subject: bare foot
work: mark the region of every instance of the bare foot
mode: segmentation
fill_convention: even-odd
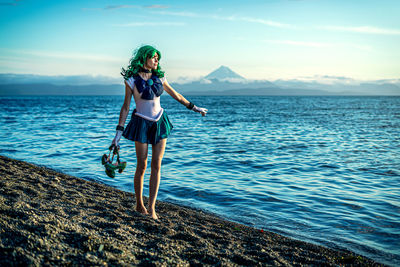
[[[150,218],[151,216],[154,220],[158,220],[159,219],[155,211],[156,210],[150,210]]]
[[[144,214],[149,214],[146,208],[144,207],[137,206],[136,209],[137,212]]]

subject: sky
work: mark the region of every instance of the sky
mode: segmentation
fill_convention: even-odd
[[[314,0],[184,1],[126,1],[122,0],[106,1],[81,1],[0,0],[0,73],[36,74],[41,75],[101,75],[119,78],[121,67],[126,67],[134,50],[144,44],[151,44],[161,51],[160,65],[166,72],[167,78],[172,81],[203,77],[223,64],[245,78],[270,80],[325,76],[348,77],[361,80],[400,79],[400,0],[373,0]]]

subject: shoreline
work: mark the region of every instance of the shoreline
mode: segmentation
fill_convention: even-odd
[[[368,258],[346,250],[335,250],[321,246],[292,239],[281,235],[229,221],[197,209],[193,209],[166,202],[157,201],[156,210],[161,220],[155,221],[148,216],[135,212],[135,199],[133,193],[125,192],[107,185],[85,180],[29,163],[0,156],[0,265],[103,265],[158,265],[162,266],[211,265],[245,266],[266,265],[288,266],[297,265],[383,265]]]

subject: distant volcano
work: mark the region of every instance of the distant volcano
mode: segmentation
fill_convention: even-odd
[[[233,79],[238,80],[245,80],[245,78],[236,73],[229,68],[225,66],[220,66],[220,67],[212,72],[203,78],[211,80],[212,79],[223,80],[229,80]]]

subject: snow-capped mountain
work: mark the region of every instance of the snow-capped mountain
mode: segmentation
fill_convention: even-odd
[[[245,81],[246,79],[230,69],[226,66],[220,66],[219,68],[213,71],[204,77],[204,79],[213,80],[211,79],[216,79],[220,81]]]

